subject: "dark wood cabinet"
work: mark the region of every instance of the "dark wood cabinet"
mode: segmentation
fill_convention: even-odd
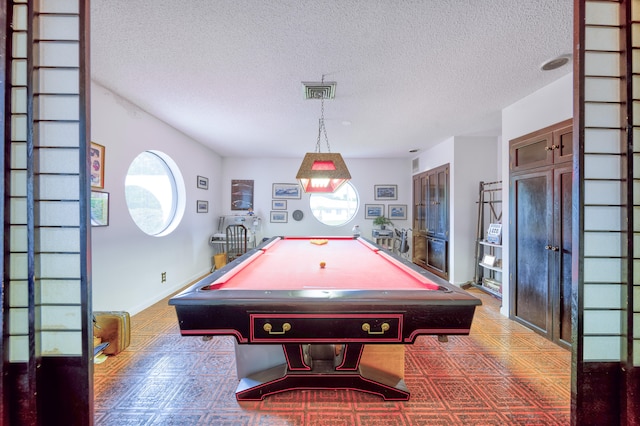
[[[425,198],[426,194],[427,177],[426,172],[418,175],[414,176],[413,181],[413,229],[414,233],[421,233],[426,234],[426,227],[425,212],[426,202]]]
[[[413,179],[413,262],[426,269],[444,278],[448,278],[449,200],[449,164],[415,175]]]
[[[427,234],[440,239],[447,239],[449,231],[448,200],[449,178],[449,165],[445,165],[433,170],[427,172],[426,195],[426,208],[425,215],[427,230]]]
[[[567,120],[555,126],[541,130],[511,141],[510,148],[510,172],[512,173],[561,163],[572,160],[573,153],[572,134],[572,120]]]
[[[552,128],[512,141],[510,147],[510,161],[513,167],[510,176],[510,252],[511,317],[562,346],[571,347],[571,258],[572,250],[571,231],[572,191],[572,165],[569,161],[571,149],[561,147],[570,143],[572,136],[570,123],[564,122]],[[548,146],[556,146],[545,153],[553,152],[548,161],[535,167],[529,165],[540,162],[541,157],[531,151],[525,155],[523,148],[529,149],[538,144],[542,134],[546,138]]]

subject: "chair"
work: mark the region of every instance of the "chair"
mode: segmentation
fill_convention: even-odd
[[[228,225],[226,229],[226,249],[228,262],[230,262],[247,252],[247,228],[243,225],[233,224],[235,225]]]

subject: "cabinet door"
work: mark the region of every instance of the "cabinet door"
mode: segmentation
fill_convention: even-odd
[[[551,315],[549,282],[550,276],[550,259],[553,252],[549,248],[552,242],[553,230],[552,216],[553,212],[553,173],[551,169],[511,177],[511,209],[510,245],[512,252],[510,256],[510,273],[512,284],[511,314],[514,318],[550,338],[551,328]]]
[[[426,233],[425,208],[425,197],[427,176],[425,173],[414,176],[413,181],[413,202],[414,206],[413,215],[413,230],[419,232]]]
[[[447,241],[438,238],[428,237],[426,239],[426,251],[427,255],[426,260],[426,269],[448,280],[448,264]]]
[[[449,231],[448,202],[449,165],[428,171],[426,186],[426,216],[427,234],[443,239],[447,239]]]
[[[545,132],[543,133],[537,133],[524,137],[520,140],[517,139],[513,141],[510,147],[510,170],[514,172],[552,164],[553,160],[553,151],[551,147],[553,144],[553,132]]]
[[[426,236],[422,235],[413,235],[413,263],[425,268],[427,264],[427,240]]]
[[[448,239],[449,225],[448,210],[448,186],[449,168],[445,167],[437,170],[434,177],[436,181],[436,203],[435,208],[436,212],[434,236],[444,239]]]
[[[553,341],[562,346],[571,348],[572,336],[571,302],[572,296],[572,166],[567,166],[554,170],[554,240],[552,249],[554,270],[550,285],[552,289],[553,311]]]
[[[572,161],[573,157],[573,127],[571,123],[561,128],[553,131],[553,142],[552,146],[554,159],[553,157],[554,164]]]
[[[425,192],[425,199],[426,227],[426,231],[430,236],[435,234],[438,221],[437,215],[438,211],[437,206],[437,195],[438,191],[437,184],[437,175],[434,173],[429,173],[426,179]]]

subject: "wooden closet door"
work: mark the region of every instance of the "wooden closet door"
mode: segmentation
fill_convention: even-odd
[[[572,336],[571,303],[572,293],[572,168],[570,164],[565,167],[554,170],[554,231],[555,239],[553,243],[554,269],[554,276],[550,283],[553,291],[552,298],[554,302],[553,311],[553,341],[558,344],[567,348],[571,348]]]
[[[517,175],[511,178],[512,207],[511,216],[513,222],[510,246],[512,250],[510,267],[512,280],[512,294],[511,307],[512,317],[549,338],[551,333],[551,294],[549,285],[551,274],[551,257],[553,253],[550,249],[553,239],[553,173],[551,169]]]

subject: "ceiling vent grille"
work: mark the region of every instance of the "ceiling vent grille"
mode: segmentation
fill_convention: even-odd
[[[302,82],[304,89],[304,95],[305,99],[334,99],[335,95],[336,82]]]

